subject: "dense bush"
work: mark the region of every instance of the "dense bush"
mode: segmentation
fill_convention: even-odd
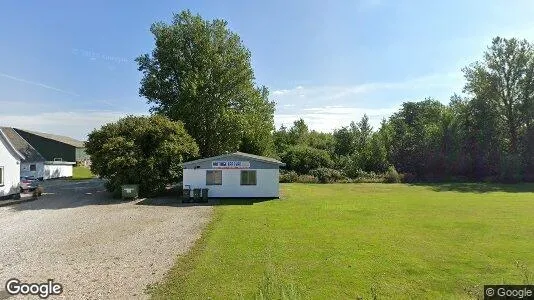
[[[386,172],[385,175],[385,182],[390,183],[400,183],[401,181],[401,177],[397,171],[394,166],[390,166]]]
[[[339,181],[345,179],[346,177],[343,173],[337,170],[328,168],[319,168],[311,171],[310,174],[316,177],[320,183],[331,183]]]
[[[300,174],[308,174],[311,170],[323,167],[329,168],[333,165],[333,161],[327,151],[318,149],[303,145],[296,145],[288,148],[286,152],[282,156],[282,161],[286,163],[286,167],[288,170],[292,170]]]
[[[280,174],[279,182],[284,183],[288,183],[297,182],[298,178],[299,175],[294,171],[282,171]]]
[[[139,196],[149,196],[164,191],[167,184],[177,182],[182,176],[181,162],[192,158],[198,155],[198,148],[194,140],[185,130],[182,123],[172,121],[162,116],[155,115],[148,117],[142,117],[128,116],[115,123],[110,123],[90,133],[86,146],[92,162],[91,168],[92,172],[107,180],[106,188],[116,196],[120,196],[120,186],[124,184],[139,184]]]
[[[305,175],[299,175],[296,182],[301,183],[317,183],[319,182],[317,178],[318,177],[316,177],[312,175],[308,175],[304,174]]]
[[[319,181],[317,177],[309,174],[303,174],[299,175],[294,171],[282,171],[280,175],[279,182],[282,183],[318,183]]]

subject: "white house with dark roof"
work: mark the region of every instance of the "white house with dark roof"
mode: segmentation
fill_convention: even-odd
[[[23,157],[20,162],[20,177],[32,176],[42,180],[45,176],[45,159],[38,151],[16,132],[13,128],[7,127],[1,127],[0,129],[11,144]]]
[[[20,193],[20,163],[24,158],[24,156],[16,150],[4,133],[1,127],[0,130],[0,198],[2,198],[18,194]]]
[[[243,197],[266,198],[275,198],[279,197],[279,166],[285,166],[285,164],[277,160],[270,158],[240,152],[236,152],[182,163],[183,171],[183,189],[208,188],[208,197]]]
[[[23,176],[32,176],[41,180],[53,179],[58,178],[72,177],[73,171],[74,161],[64,161],[62,158],[58,160],[47,160],[36,148],[42,145],[39,142],[33,139],[26,139],[19,129],[8,127],[0,127],[0,130],[13,149],[15,149],[21,156],[19,162],[20,171],[19,178]],[[60,151],[66,148],[57,147],[44,148],[46,149],[60,149],[56,152],[63,155],[64,153]],[[74,159],[74,150],[69,153]]]

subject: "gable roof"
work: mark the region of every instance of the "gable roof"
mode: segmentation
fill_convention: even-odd
[[[4,140],[7,145],[8,149],[8,152],[11,148],[11,151],[15,154],[16,158],[21,160],[26,158],[17,150],[16,149],[5,134],[3,130],[2,131],[3,127],[0,127],[0,141],[3,140]]]
[[[20,131],[21,131],[35,135],[48,139],[57,141],[66,144],[79,148],[83,148],[85,147],[85,143],[83,142],[70,137],[52,134],[33,131],[23,129],[15,128],[15,130]]]
[[[250,154],[241,152],[233,152],[235,153],[230,153],[224,154],[217,156],[200,159],[195,160],[182,163],[181,166],[198,163],[207,161],[215,159],[219,159],[231,156],[239,156],[250,159],[264,162],[274,164],[281,166],[285,166],[285,163],[275,159],[267,157]]]
[[[0,127],[0,129],[5,137],[13,148],[20,154],[22,155],[22,162],[34,162],[45,161],[45,158],[34,148],[24,139],[12,128],[8,127]]]

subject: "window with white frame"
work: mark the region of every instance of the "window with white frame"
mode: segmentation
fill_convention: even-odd
[[[4,186],[4,167],[2,166],[0,166],[0,186]]]
[[[256,170],[242,170],[241,173],[241,185],[255,185],[257,184],[256,179],[257,178],[256,174]]]
[[[206,185],[222,185],[222,170],[207,170],[206,173]]]
[[[31,164],[30,167],[30,171],[36,171],[36,165],[35,164]]]

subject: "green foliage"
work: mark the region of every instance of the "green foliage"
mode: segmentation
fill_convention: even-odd
[[[286,152],[282,156],[282,161],[286,163],[286,168],[297,172],[301,174],[306,174],[315,169],[322,167],[330,167],[333,165],[333,161],[327,151],[318,149],[303,145],[299,145],[295,146],[290,146]]]
[[[343,173],[337,170],[329,168],[327,168],[321,167],[323,168],[318,168],[311,171],[310,170],[310,175],[311,175],[317,178],[320,183],[331,183],[339,181],[345,179],[346,177]]]
[[[504,157],[502,159],[500,167],[501,167],[499,177],[501,182],[511,183],[515,183],[520,182],[523,178],[523,168],[522,159],[520,155],[515,154],[515,155],[511,154]]]
[[[467,81],[465,90],[477,98],[487,100],[492,110],[496,111],[501,122],[502,129],[506,134],[506,142],[508,151],[512,154],[518,154],[520,138],[520,129],[527,123],[532,123],[533,98],[534,84],[534,47],[527,40],[510,39],[495,37],[485,53],[482,62],[476,62],[463,70]]]
[[[390,123],[392,134],[390,149],[391,149],[391,163],[404,172],[410,172],[418,174],[426,174],[433,167],[440,169],[439,156],[442,144],[442,134],[443,130],[441,120],[445,109],[444,105],[437,101],[432,99],[426,99],[425,101],[419,102],[409,102],[403,103],[401,110],[393,115],[390,119]]]
[[[394,166],[389,166],[387,171],[385,175],[385,181],[388,183],[400,183],[402,179],[402,178],[397,171]]]
[[[162,191],[167,184],[176,182],[182,177],[182,169],[180,163],[198,156],[198,148],[194,140],[185,130],[181,122],[172,122],[164,116],[155,115],[150,117],[144,117],[128,116],[115,123],[110,123],[90,133],[86,146],[92,162],[91,168],[92,172],[97,174],[108,181],[107,189],[112,192],[117,192],[122,184],[139,184],[141,196],[153,195]]]
[[[334,153],[339,156],[350,156],[355,150],[356,140],[358,132],[353,131],[347,127],[342,127],[341,129],[334,131],[333,137],[335,142],[334,143]]]
[[[417,178],[415,174],[411,173],[403,173],[405,174],[401,174],[401,176],[402,182],[407,183],[413,183],[415,182]]]
[[[256,88],[254,81],[254,75],[250,61],[250,52],[245,47],[237,34],[229,30],[226,21],[217,19],[212,21],[207,21],[187,10],[175,15],[171,24],[161,22],[155,23],[150,27],[155,39],[155,47],[151,54],[145,54],[137,58],[139,69],[143,74],[139,95],[146,97],[152,106],[151,111],[168,117],[172,120],[182,120],[187,131],[195,140],[203,157],[216,155],[229,151],[240,150],[261,155],[270,154],[273,150],[271,133],[274,128],[274,103],[268,100],[268,90],[264,87]]]

